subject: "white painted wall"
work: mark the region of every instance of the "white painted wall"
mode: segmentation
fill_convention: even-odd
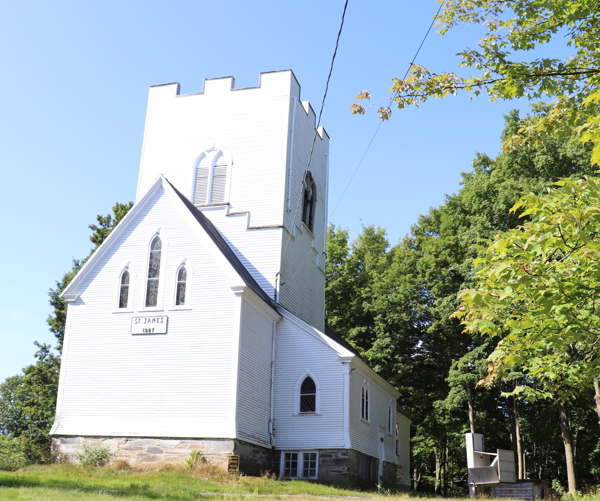
[[[379,459],[378,438],[379,429],[384,432],[384,441],[385,461],[396,463],[395,444],[395,420],[393,423],[391,435],[387,430],[388,408],[391,400],[393,418],[396,419],[396,401],[394,393],[376,376],[374,372],[368,369],[361,362],[353,361],[352,366],[350,388],[350,434],[353,449]],[[367,382],[370,396],[370,418],[368,423],[361,418],[361,394],[363,382]]]
[[[244,299],[242,303],[240,338],[237,415],[237,436],[241,439],[270,448],[269,425],[271,400],[271,367],[273,328],[273,322],[256,308],[248,301]]]
[[[397,423],[397,437],[399,441],[399,454],[397,457],[397,463],[400,468],[397,475],[398,480],[400,484],[409,486],[411,485],[410,474],[410,427],[411,421],[405,416],[398,412],[396,417]]]
[[[232,420],[230,416],[231,392],[233,324],[235,297],[226,276],[210,254],[199,242],[161,188],[154,198],[90,275],[78,300],[69,305],[68,327],[62,361],[56,434],[69,435],[193,437],[227,437],[232,435]],[[163,311],[145,312],[142,307],[148,241],[158,227],[162,238],[165,261],[161,270]],[[184,258],[194,268],[189,310],[172,310],[174,273]],[[118,274],[127,262],[134,273],[133,312],[115,313]],[[169,315],[167,335],[130,335],[131,317],[140,315]]]
[[[343,407],[344,365],[340,360],[339,354],[307,331],[310,327],[300,320],[292,321],[290,316],[285,316],[277,325],[276,351],[274,415],[276,429],[275,434],[276,448],[281,450],[290,449],[304,449],[345,448],[345,440],[343,427],[344,411]],[[295,404],[297,383],[308,372],[312,373],[320,387],[320,415],[296,415]]]

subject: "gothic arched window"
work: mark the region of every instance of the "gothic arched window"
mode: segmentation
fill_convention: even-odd
[[[390,435],[392,432],[392,409],[391,402],[388,408],[388,422],[387,431]]]
[[[186,293],[187,271],[185,265],[181,265],[177,273],[176,290],[176,306],[184,306],[186,299]]]
[[[309,376],[307,376],[302,383],[300,390],[300,402],[299,409],[301,413],[312,413],[316,412],[316,396],[317,390],[316,385],[313,379]]]
[[[121,274],[119,292],[119,308],[124,308],[124,309],[128,307],[129,299],[130,274],[126,268]]]
[[[145,306],[148,307],[156,307],[158,303],[159,282],[160,276],[161,255],[162,249],[162,243],[160,238],[157,234],[151,241],[148,267],[147,284]]]
[[[197,164],[195,172],[193,199],[195,204],[203,204],[227,202],[227,195],[228,179],[231,162],[229,154],[224,150],[213,147],[202,154]]]
[[[314,226],[314,219],[316,207],[317,194],[316,191],[316,185],[309,171],[307,172],[304,179],[303,186],[303,196],[302,219],[303,222],[309,229],[312,233]]]
[[[367,387],[363,385],[362,389],[361,400],[361,418],[366,421],[369,421],[369,409],[370,411],[369,402],[369,391]]]

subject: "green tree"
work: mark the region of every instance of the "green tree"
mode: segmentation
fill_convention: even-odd
[[[474,75],[464,78],[453,72],[435,73],[418,64],[412,66],[406,79],[393,78],[391,99],[400,110],[407,106],[417,106],[431,98],[442,98],[464,91],[476,96],[483,92],[493,100],[525,97],[531,100],[543,98],[556,100],[551,106],[546,107],[542,119],[530,124],[525,123],[521,130],[524,134],[507,144],[513,146],[525,140],[542,141],[559,133],[569,135],[575,126],[583,131],[582,140],[596,143],[593,159],[596,164],[600,161],[600,119],[598,115],[600,70],[599,57],[600,31],[599,0],[470,0],[444,0],[436,22],[442,34],[463,24],[478,24],[486,28],[486,33],[478,42],[478,47],[460,52],[461,66],[474,70]],[[563,53],[569,53],[569,57],[545,57],[533,58],[527,53],[558,37],[564,40]],[[379,109],[381,119],[388,119],[392,110],[384,106]],[[355,104],[352,108],[353,113],[365,113],[363,105]],[[359,93],[358,99],[371,99],[369,91]]]
[[[576,490],[572,431],[569,406],[585,388],[591,388],[593,380],[600,372],[600,318],[596,305],[600,297],[600,187],[596,178],[580,180],[566,178],[554,183],[557,188],[543,195],[531,194],[517,202],[511,210],[525,209],[522,214],[532,217],[521,227],[498,235],[488,247],[481,247],[482,255],[475,262],[478,267],[476,288],[461,291],[461,305],[455,314],[470,332],[476,332],[501,339],[490,358],[489,373],[483,384],[504,380],[516,368],[526,376],[511,394],[522,395],[530,401],[551,398],[557,403],[567,465],[569,490]]]

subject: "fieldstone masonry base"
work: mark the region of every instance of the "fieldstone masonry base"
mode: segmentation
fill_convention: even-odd
[[[241,455],[240,467],[242,472],[249,475],[259,475],[261,470],[269,469],[272,462],[272,450],[237,440],[219,439],[170,439],[166,438],[90,437],[64,437],[57,436],[52,438],[52,451],[70,461],[76,461],[76,454],[80,452],[85,444],[89,446],[98,444],[107,448],[113,453],[116,460],[125,460],[132,465],[137,465],[150,463],[159,464],[175,464],[184,462],[192,450],[200,450],[209,464],[227,470],[228,455]]]

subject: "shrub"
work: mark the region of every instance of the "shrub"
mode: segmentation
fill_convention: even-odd
[[[99,444],[89,446],[84,444],[82,451],[75,455],[81,466],[87,466],[100,467],[108,465],[111,462],[113,455],[108,448]]]
[[[185,466],[189,469],[193,469],[203,463],[206,463],[206,459],[199,449],[192,449],[188,457],[185,461]]]
[[[8,435],[0,435],[0,470],[6,470],[13,471],[25,465],[26,461],[25,455],[20,442],[16,439]]]

